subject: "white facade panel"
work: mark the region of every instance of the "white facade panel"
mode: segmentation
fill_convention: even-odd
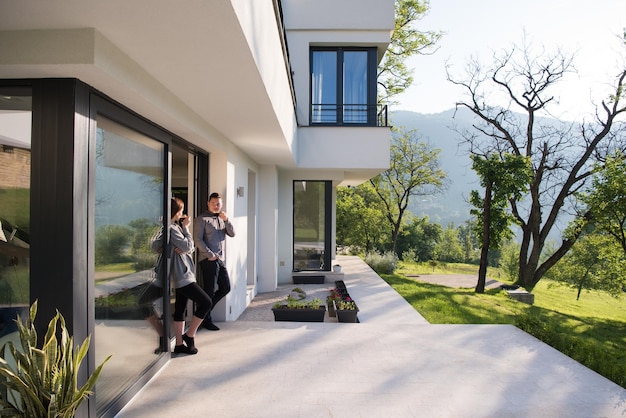
[[[390,128],[378,127],[325,127],[302,127],[299,131],[299,153],[298,166],[303,169],[316,169],[343,170],[350,173],[345,176],[340,184],[347,185],[352,185],[361,183],[389,168],[391,132]]]
[[[299,30],[306,29],[324,30],[335,29],[345,30],[358,29],[375,29],[392,31],[394,27],[394,0],[283,0],[283,10],[285,22],[289,25],[289,29],[295,29]]]

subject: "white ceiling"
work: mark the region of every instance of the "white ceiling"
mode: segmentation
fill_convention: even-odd
[[[105,71],[96,62],[93,66],[40,63],[24,65],[6,65],[0,54],[0,78],[55,77],[76,77],[101,90],[109,96],[193,143],[209,150],[221,150],[232,142],[259,163],[295,166],[292,151],[277,119],[257,66],[230,0],[186,0],[182,1],[160,0],[0,0],[0,31],[94,28],[145,72],[146,84],[161,86],[164,93],[159,97],[149,97],[128,87],[133,85]]]

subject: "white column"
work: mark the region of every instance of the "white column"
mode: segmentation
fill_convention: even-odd
[[[277,286],[277,239],[278,235],[277,231],[278,219],[278,172],[276,166],[262,166],[260,169],[258,199],[259,204],[258,247],[258,293],[274,291]]]

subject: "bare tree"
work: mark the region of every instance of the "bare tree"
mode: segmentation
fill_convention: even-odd
[[[514,196],[509,199],[510,210],[522,230],[518,283],[530,290],[557,261],[566,254],[578,237],[580,230],[564,237],[559,247],[542,262],[540,257],[550,233],[575,193],[581,189],[593,171],[593,163],[602,159],[610,149],[616,135],[625,133],[623,126],[616,122],[616,118],[626,111],[623,101],[626,73],[626,66],[617,76],[612,84],[613,94],[598,105],[594,120],[568,123],[540,117],[549,114],[549,107],[556,100],[552,93],[553,87],[569,73],[575,73],[572,56],[559,51],[552,53],[542,51],[531,53],[530,47],[526,45],[522,48],[512,47],[510,51],[494,55],[493,64],[484,69],[476,59],[471,60],[463,78],[454,78],[448,70],[448,80],[464,89],[467,99],[457,103],[457,108],[468,108],[477,118],[472,130],[461,132],[472,153],[483,156],[509,153],[530,158],[533,173],[528,184],[528,194],[520,198]],[[497,94],[508,99],[508,107],[500,107],[487,104]]]

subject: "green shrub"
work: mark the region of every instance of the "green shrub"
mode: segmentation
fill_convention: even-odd
[[[418,257],[416,252],[414,248],[409,248],[408,250],[403,252],[402,255],[402,260],[408,262],[419,262]]]
[[[393,274],[398,266],[398,258],[396,254],[392,252],[387,252],[382,255],[376,252],[373,252],[366,255],[365,261],[376,273],[381,274]]]
[[[153,253],[151,254],[138,253],[133,255],[133,267],[135,271],[141,271],[155,268],[156,261],[157,259],[157,255]]]
[[[103,225],[96,230],[95,237],[95,265],[102,265],[127,261],[125,254],[126,249],[130,240],[130,230],[124,226],[116,225]]]

